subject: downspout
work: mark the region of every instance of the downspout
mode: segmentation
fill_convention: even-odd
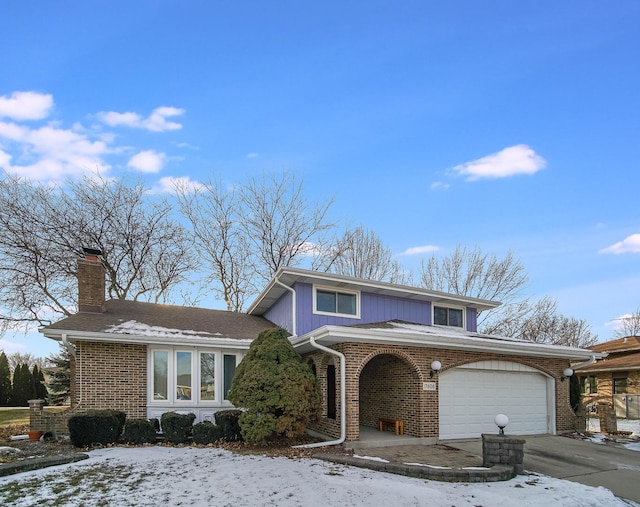
[[[296,306],[296,293],[294,289],[288,286],[281,282],[276,278],[274,282],[281,286],[292,293],[292,328],[291,333],[293,337],[297,337]]]
[[[596,362],[596,358],[595,355],[592,355],[590,359],[582,363],[580,363],[576,365],[572,365],[571,367],[574,371],[579,368],[585,366],[590,365]]]
[[[76,351],[75,346],[68,341],[67,335],[66,333],[62,333],[61,338],[64,346],[71,355],[75,357],[76,353]]]
[[[82,371],[80,362],[76,360],[75,365],[76,371],[74,376],[75,378],[70,381],[76,383],[77,395],[77,399],[75,405],[77,408],[82,402],[82,381],[78,382],[74,382],[79,378],[82,379]],[[69,342],[66,333],[62,333],[61,339],[63,344],[69,353],[75,358],[76,356],[76,349],[75,345]]]
[[[346,438],[346,360],[344,354],[319,344],[315,340],[312,335],[309,339],[309,343],[315,348],[340,359],[340,381],[341,391],[340,395],[341,407],[340,411],[341,425],[341,433],[339,439],[331,441],[316,442],[316,443],[294,446],[296,448],[311,448],[342,444]]]

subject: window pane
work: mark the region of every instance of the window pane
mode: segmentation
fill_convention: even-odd
[[[626,394],[627,392],[627,379],[626,377],[624,378],[614,378],[613,381],[613,394]]]
[[[447,309],[445,308],[439,307],[435,307],[434,310],[434,324],[437,325],[447,325]]]
[[[215,400],[215,353],[200,353],[200,400]]]
[[[356,315],[356,298],[355,294],[345,294],[337,293],[337,304],[338,302],[337,312],[343,314]]]
[[[450,309],[448,310],[449,316],[449,326],[462,327],[463,325],[463,315],[462,310],[458,309]]]
[[[168,395],[168,352],[164,351],[153,351],[153,400],[166,400]]]
[[[192,400],[191,386],[192,384],[191,361],[191,352],[176,352],[176,398],[179,400]]]
[[[336,294],[332,292],[328,292],[319,290],[316,293],[316,299],[317,311],[336,313]]]
[[[231,387],[232,382],[235,374],[236,366],[236,355],[224,355],[223,361],[224,371],[224,382],[223,386],[224,390],[224,399],[227,399],[227,394]]]

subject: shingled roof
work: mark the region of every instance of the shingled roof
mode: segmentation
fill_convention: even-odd
[[[227,341],[234,340],[247,342],[256,338],[261,331],[276,326],[272,322],[262,317],[236,312],[199,308],[167,305],[121,300],[108,300],[105,305],[105,313],[81,312],[45,327],[42,331],[45,336],[59,340],[66,333],[70,339],[77,339],[81,337],[105,341],[110,337],[119,337],[118,341],[125,341],[128,336],[131,342],[148,343],[165,343],[178,340],[182,343],[204,343],[208,344],[221,340]]]

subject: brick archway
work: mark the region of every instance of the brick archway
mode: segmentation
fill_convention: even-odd
[[[422,412],[421,373],[414,364],[401,355],[390,351],[381,351],[368,357],[359,369],[359,425],[368,427],[377,428],[379,418],[388,418],[404,420],[404,430],[406,435],[421,436],[421,423],[420,416]]]

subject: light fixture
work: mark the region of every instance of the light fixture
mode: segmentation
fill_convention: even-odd
[[[504,414],[499,414],[495,416],[494,423],[498,426],[499,430],[499,435],[504,436],[504,428],[508,425],[509,421],[509,417]]]
[[[431,378],[435,377],[433,376],[438,373],[442,366],[440,362],[436,360],[433,360],[431,364],[430,378]]]
[[[559,379],[563,382],[564,382],[566,378],[570,377],[574,374],[574,370],[571,368],[565,368],[563,372],[563,376]]]

